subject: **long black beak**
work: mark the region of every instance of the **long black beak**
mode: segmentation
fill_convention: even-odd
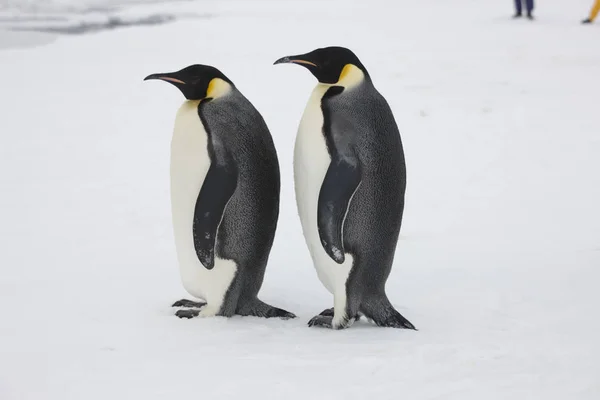
[[[291,58],[288,56],[284,57],[283,57],[275,61],[273,65],[275,65],[285,63],[291,63]]]
[[[302,65],[306,67],[318,67],[316,64],[310,61],[304,59],[303,60],[301,55],[299,56],[289,56],[283,57],[274,62],[274,65],[285,63],[292,63]]]
[[[156,74],[152,74],[143,79],[145,80],[143,81],[150,80],[163,80],[171,83],[178,84],[185,84],[187,83],[173,76],[175,74],[171,73],[158,73]]]

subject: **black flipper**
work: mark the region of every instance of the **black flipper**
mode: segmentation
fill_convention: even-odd
[[[327,253],[333,260],[339,264],[343,263],[345,259],[345,252],[343,242],[343,226],[351,199],[360,184],[361,180],[360,170],[358,164],[347,158],[338,157],[334,155],[321,187],[318,203],[318,231],[322,245]]]
[[[227,204],[235,191],[237,184],[237,170],[231,157],[221,157],[223,158],[215,162],[214,158],[209,169],[198,197],[195,208],[193,227],[193,232],[194,244],[197,255],[202,264],[209,270],[214,267],[214,262],[215,244],[218,227],[222,219],[223,214]]]
[[[323,126],[323,131],[331,161],[321,186],[318,202],[317,220],[318,230],[322,246],[326,252],[336,263],[341,264],[345,261],[345,252],[343,239],[343,226],[352,197],[360,185],[361,179],[360,163],[355,150],[354,145],[356,138],[360,136],[355,127],[339,110],[334,113],[332,109],[336,97],[345,90],[340,86],[331,86],[324,95],[321,101],[324,121]]]

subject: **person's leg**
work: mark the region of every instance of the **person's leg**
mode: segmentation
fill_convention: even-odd
[[[522,14],[522,7],[521,0],[514,0],[515,2],[515,6],[516,12],[514,16],[515,17],[520,17]]]
[[[532,19],[533,17],[532,13],[534,8],[534,0],[526,0],[527,14],[528,18]]]

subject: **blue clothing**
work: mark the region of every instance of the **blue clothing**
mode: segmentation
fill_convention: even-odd
[[[534,6],[534,0],[515,0],[516,11],[518,15],[522,13],[522,3],[525,3],[526,8],[528,13],[532,13]]]

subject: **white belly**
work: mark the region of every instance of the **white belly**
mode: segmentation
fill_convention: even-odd
[[[329,86],[319,84],[314,90],[304,112],[297,135],[294,154],[294,175],[296,199],[304,235],[319,278],[325,287],[334,295],[336,309],[345,307],[346,290],[345,285],[353,263],[353,256],[347,253],[344,264],[338,264],[328,256],[321,244],[318,232],[317,221],[318,198],[323,181],[331,160],[326,145],[325,139],[322,132],[323,122],[323,117],[320,105],[321,98]]]
[[[197,110],[199,101],[186,101],[180,108],[177,114],[171,146],[171,163],[170,167],[171,183],[171,197],[172,217],[176,249],[183,286],[190,294],[207,302],[206,310],[202,313],[218,312],[228,289],[235,275],[237,267],[235,262],[215,257],[215,264],[212,270],[206,269],[199,260],[194,247],[193,236],[193,220],[195,207],[197,199],[210,165],[210,160],[207,148],[207,134],[199,118]]]

